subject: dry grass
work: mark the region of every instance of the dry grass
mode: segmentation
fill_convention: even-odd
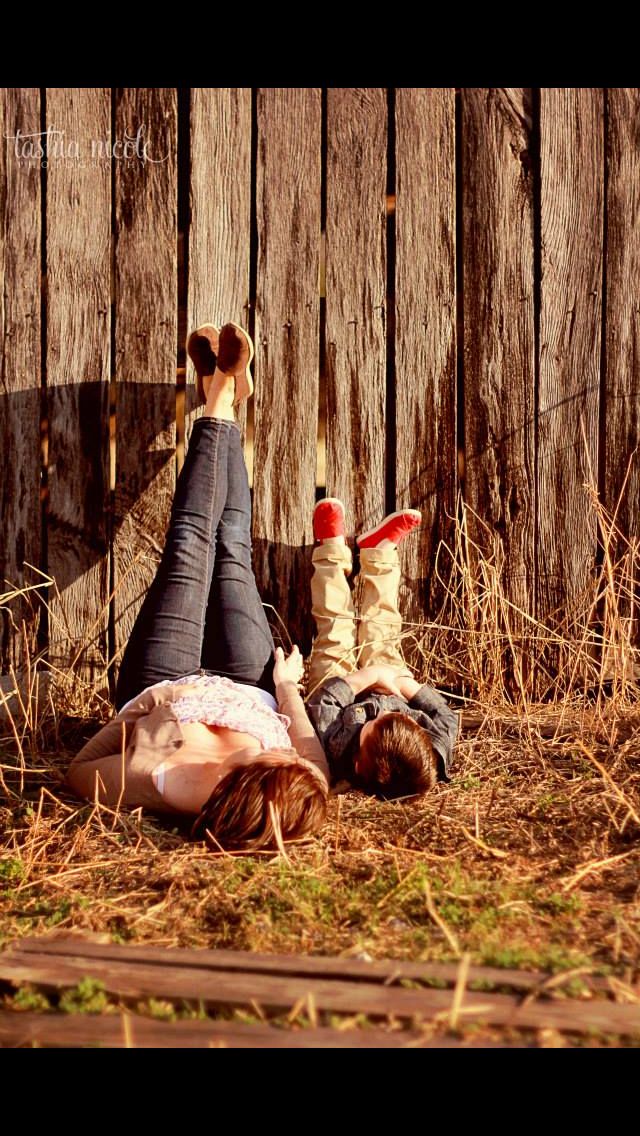
[[[165,822],[138,810],[114,812],[75,801],[60,785],[68,760],[111,710],[72,672],[54,674],[48,703],[38,719],[33,702],[13,717],[0,740],[0,770],[6,803],[0,811],[0,934],[2,941],[54,928],[105,933],[122,942],[419,958],[471,958],[473,962],[560,970],[579,967],[636,978],[639,954],[640,716],[634,639],[639,547],[625,539],[592,495],[603,544],[602,568],[589,596],[582,596],[570,613],[543,624],[520,610],[505,593],[498,545],[478,540],[479,522],[464,512],[453,549],[442,549],[437,566],[447,593],[438,624],[408,630],[418,676],[456,686],[476,715],[458,744],[454,779],[423,798],[383,804],[353,793],[333,799],[325,832],[307,844],[287,849],[287,856],[211,854]]]

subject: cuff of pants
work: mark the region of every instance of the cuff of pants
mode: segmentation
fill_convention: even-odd
[[[321,542],[313,549],[312,558],[312,564],[319,564],[326,563],[338,566],[345,572],[351,572],[353,566],[351,549],[344,541],[330,538]]]
[[[394,546],[385,548],[365,548],[360,550],[360,559],[361,569],[365,574],[369,571],[374,574],[379,565],[386,568],[390,566],[399,568],[400,564],[398,548]]]

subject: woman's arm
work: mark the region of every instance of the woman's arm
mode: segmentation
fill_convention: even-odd
[[[157,695],[150,691],[141,695],[132,706],[107,723],[90,738],[74,757],[67,771],[65,782],[76,794],[91,800],[96,799],[111,806],[123,800],[126,784],[125,756],[135,725],[140,718],[146,716],[157,702]]]
[[[79,761],[75,758],[67,772],[65,783],[75,794],[86,799],[99,802],[115,808],[124,798],[126,779],[124,759],[124,753],[106,755],[90,761]]]
[[[290,655],[286,659],[282,648],[276,648],[276,661],[273,673],[276,697],[279,711],[290,718],[289,735],[293,747],[300,756],[311,762],[322,772],[328,784],[330,780],[330,771],[324,751],[306,711],[298,686],[299,681],[302,676],[303,664],[298,648],[294,647]]]
[[[311,722],[307,715],[303,701],[296,684],[288,679],[276,685],[276,697],[280,712],[287,715],[290,719],[289,734],[293,747],[299,755],[315,765],[324,775],[329,784],[330,774],[328,763],[324,751]]]

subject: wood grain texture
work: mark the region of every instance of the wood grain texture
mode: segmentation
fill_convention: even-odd
[[[208,1007],[246,1007],[258,1004],[264,1010],[280,1013],[312,998],[317,1012],[387,1016],[408,1020],[416,1016],[425,1022],[442,1019],[452,1007],[453,991],[427,988],[408,989],[384,983],[333,978],[205,969],[182,964],[164,966],[115,958],[87,960],[81,942],[75,954],[55,957],[46,953],[22,952],[19,946],[0,955],[0,978],[13,983],[30,982],[52,989],[69,988],[88,975],[102,983],[109,994],[134,999],[154,997],[194,1000]],[[617,1004],[605,999],[586,1002],[573,999],[522,1002],[520,995],[489,992],[476,993],[465,989],[461,1002],[466,1020],[521,1029],[552,1028],[585,1034],[595,1030],[632,1036],[640,1036],[640,1008],[633,1004]]]
[[[109,138],[111,105],[110,88],[49,88],[46,93],[47,123],[61,133],[65,147],[77,147],[77,156],[49,161],[46,174],[47,354],[47,397],[49,432],[48,568],[58,587],[50,602],[49,660],[63,669],[73,664],[74,671],[98,689],[107,690],[109,591],[109,413],[111,274],[111,164],[108,154],[95,155],[95,141]]]
[[[313,506],[315,502],[319,373],[319,269],[321,222],[321,92],[319,88],[261,89],[258,93],[257,201],[258,255],[256,309],[257,382],[255,400],[253,522],[254,567],[261,597],[280,614],[293,641],[308,649],[311,639],[309,585]]]
[[[640,452],[635,453],[623,493],[629,463],[640,440],[640,88],[608,88],[606,276],[606,351],[605,406],[606,437],[604,502],[612,512],[618,505],[617,522],[623,537],[637,537],[640,527]]]
[[[136,159],[115,162],[115,283],[116,463],[114,561],[116,659],[120,658],[147,590],[156,572],[165,542],[175,486],[175,432],[177,323],[177,184],[176,180],[177,100],[174,88],[125,88],[116,90],[116,136],[135,136],[142,125],[153,162]]]
[[[482,521],[480,526],[470,517],[470,531],[474,540],[490,552],[493,534],[499,537],[503,561],[502,581],[507,599],[526,612],[535,612],[535,394],[533,172],[531,149],[532,105],[530,88],[465,88],[461,91],[463,220],[464,419],[465,427],[465,500]]]
[[[442,597],[433,573],[439,541],[450,539],[455,516],[457,476],[456,420],[455,139],[455,88],[396,88],[395,323],[396,470],[397,508],[420,508],[424,519],[419,533],[400,545],[402,570],[401,607],[407,619],[417,622],[436,615]]]
[[[41,451],[40,432],[41,410],[41,167],[39,158],[29,159],[29,146],[37,144],[38,138],[27,140],[26,147],[15,135],[36,135],[40,130],[40,94],[38,88],[1,88],[0,93],[0,125],[2,133],[0,160],[0,275],[2,279],[2,301],[0,305],[0,449],[4,455],[3,475],[0,487],[0,596],[25,586],[42,585],[42,576],[28,565],[41,566]],[[7,672],[10,666],[19,667],[36,653],[41,609],[36,592],[8,600],[0,612],[0,672]],[[43,601],[48,602],[51,588],[39,588]]]
[[[192,88],[190,122],[190,191],[191,213],[188,247],[188,301],[187,334],[201,323],[211,323],[219,327],[230,320],[249,327],[249,288],[251,221],[251,88]],[[195,372],[189,360],[187,367],[186,444],[194,419],[202,414],[203,408],[196,408]],[[247,413],[243,407],[242,424]]]
[[[386,90],[381,88],[329,88],[327,99],[326,326],[327,440],[326,473],[327,494],[344,500],[349,533],[370,527],[384,516],[385,503],[386,299],[386,226],[387,114]]]
[[[540,105],[542,278],[541,283],[538,454],[538,614],[542,617],[574,601],[587,587],[596,556],[596,525],[583,484],[597,479],[602,299],[604,150],[603,137],[603,91],[595,88],[541,88]]]
[[[352,1027],[348,1030],[324,1027],[283,1029],[279,1026],[212,1021],[161,1021],[133,1013],[89,1015],[85,1014],[0,1012],[0,1048],[78,1048],[223,1048],[312,1048],[316,1049],[387,1048],[531,1048],[523,1042],[500,1043],[487,1040],[482,1036],[457,1040],[452,1036],[441,1034],[429,1037],[417,1031]]]
[[[430,962],[392,959],[365,960],[332,956],[313,956],[290,954],[272,954],[225,949],[180,948],[95,942],[83,938],[34,936],[15,940],[10,946],[24,955],[31,953],[59,958],[80,953],[90,963],[94,960],[111,960],[169,967],[174,965],[193,969],[235,971],[250,973],[362,980],[391,985],[404,978],[432,985],[436,979],[439,985],[454,987],[459,976],[459,966],[455,963]],[[468,983],[482,982],[487,990],[492,985],[502,989],[529,991],[551,975],[538,972],[472,965],[468,972]],[[589,990],[611,992],[608,979],[586,974],[582,979]],[[637,983],[633,989],[640,994]]]

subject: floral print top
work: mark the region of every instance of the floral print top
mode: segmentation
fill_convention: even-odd
[[[258,691],[221,676],[207,674],[187,676],[174,680],[174,684],[196,684],[201,688],[169,703],[180,722],[201,722],[222,726],[249,734],[258,739],[265,750],[277,748],[291,749],[292,745],[288,731],[291,719],[270,708],[263,699]]]

